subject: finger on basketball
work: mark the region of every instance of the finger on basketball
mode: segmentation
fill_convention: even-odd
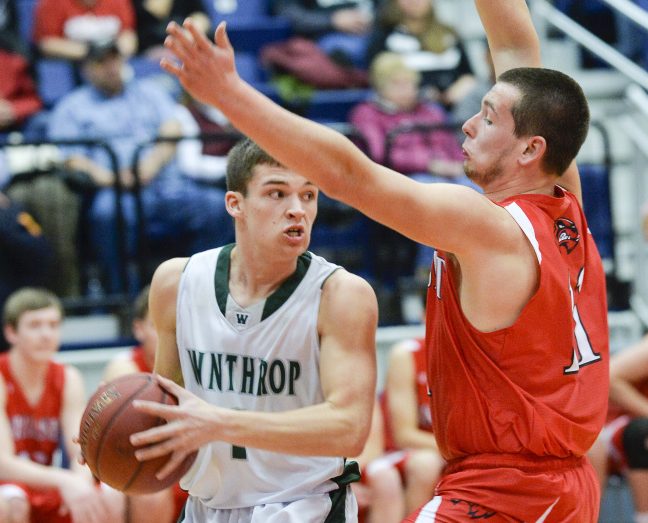
[[[156,477],[161,480],[165,478],[177,468],[184,460],[188,453],[180,452],[174,452],[171,456],[168,462],[157,472]]]

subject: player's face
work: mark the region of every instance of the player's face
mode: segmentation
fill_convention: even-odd
[[[62,313],[55,307],[45,308],[26,312],[21,315],[15,328],[10,326],[6,327],[5,332],[7,339],[13,348],[24,356],[36,362],[43,362],[49,360],[58,349],[60,345]]]
[[[432,10],[433,4],[432,0],[397,0],[398,6],[405,15],[406,17],[417,18],[421,18],[425,16]]]
[[[261,164],[255,167],[254,174],[248,185],[247,195],[241,199],[243,225],[253,241],[260,245],[266,244],[273,250],[279,246],[289,250],[294,254],[300,254],[307,249],[310,241],[312,226],[317,213],[318,188],[304,177],[282,167]]]
[[[148,314],[145,319],[135,319],[133,322],[133,333],[138,342],[140,343],[146,353],[147,357],[154,361],[158,338],[157,332]]]
[[[383,85],[380,90],[381,96],[394,104],[399,110],[408,110],[414,107],[418,103],[419,86],[415,76],[407,72],[397,74]]]
[[[106,56],[98,60],[93,61],[87,64],[85,68],[86,73],[91,83],[98,89],[109,95],[118,94],[123,88],[123,79],[122,75],[123,63],[123,59],[118,53],[111,53]]]
[[[464,164],[464,171],[468,177],[483,188],[486,188],[504,174],[511,172],[515,167],[515,155],[523,141],[514,135],[514,122],[511,112],[514,103],[517,99],[519,94],[516,88],[508,84],[496,84],[483,99],[480,112],[475,115],[465,122],[462,129],[466,137],[463,144]]]

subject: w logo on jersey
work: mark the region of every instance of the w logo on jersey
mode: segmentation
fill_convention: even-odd
[[[570,254],[580,241],[580,234],[574,222],[564,217],[556,220],[554,224],[554,231],[559,247],[564,247],[567,253]]]
[[[236,319],[238,324],[240,325],[244,325],[246,324],[249,317],[249,315],[244,313],[236,313]]]

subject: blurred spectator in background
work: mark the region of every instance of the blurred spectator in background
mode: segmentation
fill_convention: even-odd
[[[400,523],[405,515],[405,503],[402,483],[397,466],[402,456],[395,456],[390,453],[386,453],[385,432],[385,423],[379,402],[375,401],[370,431],[362,453],[353,459],[360,465],[361,475],[361,480],[351,485],[359,507],[359,523]]]
[[[42,56],[75,60],[82,60],[87,54],[89,45],[93,42],[114,39],[121,53],[128,57],[137,51],[137,39],[135,33],[135,20],[133,8],[130,0],[39,0],[35,13],[33,38]]]
[[[0,311],[11,293],[24,286],[43,286],[48,284],[53,272],[53,254],[49,244],[42,233],[42,229],[32,216],[26,212],[20,205],[10,200],[4,193],[0,192]],[[6,349],[7,345],[4,337],[0,334],[0,351]]]
[[[614,354],[610,360],[610,401],[606,424],[588,455],[598,475],[602,492],[606,489],[608,474],[624,475],[628,481],[632,494],[635,512],[634,523],[648,523],[648,335],[632,346]]]
[[[29,53],[29,47],[19,34],[18,27],[18,19],[16,11],[15,0],[0,0],[0,48],[21,52],[25,54]]]
[[[189,137],[204,134],[213,136],[202,139],[187,139],[179,142],[177,153],[178,164],[183,174],[188,176],[199,182],[225,187],[225,175],[227,163],[227,155],[229,151],[241,137],[240,133],[232,127],[226,117],[217,109],[199,102],[186,93],[184,103],[178,105],[177,116],[182,128],[182,135]]]
[[[447,113],[441,105],[421,99],[419,90],[421,76],[419,72],[407,65],[406,59],[399,54],[387,52],[377,55],[371,65],[370,72],[371,84],[375,93],[373,98],[356,106],[350,114],[350,122],[357,128],[367,141],[371,158],[404,174],[420,174],[424,173],[436,176],[429,181],[439,181],[444,178],[452,179],[463,176],[463,158],[460,145],[452,129],[446,129],[405,133],[396,139],[387,158],[385,147],[388,134],[396,128],[418,124],[441,125],[450,123]]]
[[[359,67],[366,66],[366,53],[369,35],[372,27],[374,16],[374,2],[370,0],[274,0],[273,9],[274,14],[283,16],[289,19],[295,33],[300,36],[315,40],[325,52],[339,60]]]
[[[447,112],[440,104],[421,99],[419,86],[421,74],[407,65],[406,59],[401,54],[386,52],[376,56],[370,68],[370,78],[375,94],[372,100],[358,104],[350,113],[350,123],[365,137],[369,149],[368,154],[374,160],[421,181],[432,183],[436,182],[459,183],[477,188],[463,173],[463,157],[457,134],[452,128],[427,130],[412,130],[398,135],[393,140],[389,151],[387,151],[387,137],[396,129],[419,125],[442,125],[450,123]],[[403,246],[396,254],[389,252],[376,254],[380,272],[388,276],[393,272],[389,265],[395,261],[393,268],[401,272],[402,276],[418,275],[427,278],[434,251],[429,247],[417,244],[414,248],[416,253],[408,254],[409,246],[413,245],[411,241],[399,235],[392,238]],[[385,239],[396,234],[376,224],[376,236]],[[387,266],[383,270],[383,260]]]
[[[133,162],[136,148],[158,137],[178,137],[182,128],[176,117],[177,103],[152,82],[136,79],[125,81],[122,74],[124,61],[114,41],[92,44],[83,66],[83,72],[89,84],[78,88],[60,101],[54,109],[50,119],[49,134],[50,139],[94,139],[106,141],[116,154],[121,183],[128,189],[121,201],[127,229],[127,253],[130,259],[136,251],[136,201],[132,189],[134,181]],[[216,188],[207,189],[181,173],[175,160],[176,145],[172,142],[160,142],[146,148],[141,155],[138,165],[142,207],[145,221],[145,234],[149,244],[156,244],[165,258],[193,253],[233,240],[233,227],[224,206],[224,192]],[[90,209],[90,238],[97,260],[108,278],[109,290],[115,292],[124,289],[119,270],[127,260],[119,260],[117,253],[115,199],[113,166],[105,151],[97,147],[68,147],[66,152],[68,168],[86,173],[99,188],[92,201]],[[129,278],[128,291],[136,292],[139,285],[135,277]]]
[[[32,77],[29,63],[23,55],[4,46],[0,40],[0,68],[2,81],[0,81],[0,133],[20,130],[27,119],[42,109],[42,103],[37,92],[36,86]]]
[[[422,73],[422,83],[427,97],[440,102],[450,108],[465,96],[471,89],[475,82],[475,78],[463,44],[457,32],[451,27],[440,22],[437,18],[432,0],[385,0],[378,13],[368,52],[370,61],[381,51],[390,51],[403,55],[408,66]]]
[[[168,54],[163,45],[166,35],[166,27],[172,20],[180,24],[187,18],[191,18],[196,27],[205,33],[209,31],[211,23],[205,11],[201,0],[132,0],[136,16],[136,27],[139,46],[138,54],[143,54],[155,61]]]

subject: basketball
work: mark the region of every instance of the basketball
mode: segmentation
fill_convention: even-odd
[[[114,488],[128,494],[141,494],[157,492],[174,484],[187,472],[198,453],[192,453],[168,476],[162,480],[158,480],[155,475],[169,459],[169,455],[139,462],[134,455],[136,448],[129,441],[130,435],[165,423],[165,419],[138,411],[132,406],[132,401],[136,399],[153,401],[177,406],[177,399],[162,388],[151,373],[137,373],[122,376],[100,387],[89,400],[81,420],[79,438],[82,454],[88,466],[96,478]]]

